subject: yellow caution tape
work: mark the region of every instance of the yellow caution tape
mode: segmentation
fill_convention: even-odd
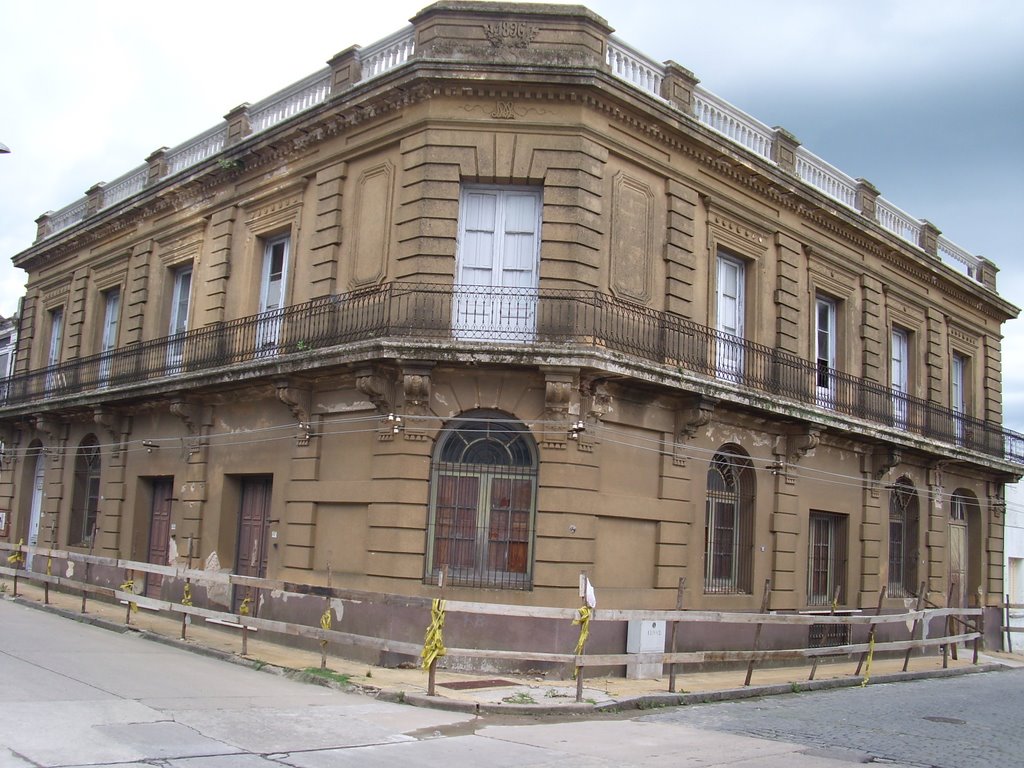
[[[589,625],[594,611],[587,605],[579,607],[577,616],[571,624],[580,626],[580,634],[573,654],[578,656],[582,654],[589,635]],[[574,669],[573,678],[577,677],[578,668]]]
[[[120,591],[134,594],[134,581],[130,579],[120,585]],[[138,611],[138,607],[137,603],[133,601],[129,601],[130,610],[134,613]]]
[[[7,559],[7,562],[16,568],[25,561],[24,554],[19,550],[24,544],[24,539],[20,539],[17,548]]]
[[[577,655],[581,655],[589,635],[589,624],[593,613],[592,609],[587,606],[581,606],[578,610],[578,617],[571,624],[580,626],[580,632],[577,644],[574,653]]]
[[[330,630],[332,626],[332,620],[331,609],[327,608],[321,617],[320,621],[320,625],[323,630]]]
[[[869,648],[867,657],[864,677],[861,683],[861,687],[865,687],[869,681],[875,643],[875,638],[873,632],[869,639]]]
[[[431,622],[425,634],[424,647],[421,653],[422,669],[428,669],[437,658],[446,655],[446,650],[443,644],[443,631],[445,616],[445,601],[435,598],[432,603],[431,614]]]
[[[48,556],[47,560],[46,571],[47,576],[52,576],[52,557]]]
[[[180,603],[184,606],[192,606],[192,602],[191,591],[190,583],[186,582],[183,589],[183,595]]]
[[[243,616],[247,616],[250,614],[250,610],[249,606],[251,602],[251,597],[245,597],[239,607],[238,613]]]

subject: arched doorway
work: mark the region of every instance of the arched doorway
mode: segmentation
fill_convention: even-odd
[[[428,531],[426,579],[434,583],[442,570],[447,571],[449,583],[512,589],[527,589],[531,587],[536,504],[537,456],[536,443],[524,424],[499,412],[473,411],[462,415],[449,424],[439,437],[432,463],[430,513]]]

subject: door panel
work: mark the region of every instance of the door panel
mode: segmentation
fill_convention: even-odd
[[[147,556],[147,562],[154,564],[167,565],[169,558],[170,526],[171,522],[171,507],[173,492],[173,478],[160,478],[152,481],[152,497],[150,517],[150,529]],[[160,574],[147,574],[145,594],[149,597],[160,598],[163,578]]]
[[[33,479],[33,486],[30,509],[28,537],[27,542],[30,547],[38,545],[43,498],[45,474],[45,454],[41,451],[36,455]],[[27,553],[25,563],[26,570],[32,570],[33,562],[33,555]]]
[[[966,599],[968,587],[967,536],[967,529],[965,525],[949,524],[949,576],[953,606],[962,607],[967,605]]]
[[[740,260],[719,254],[717,273],[717,329],[719,333],[716,358],[716,367],[719,378],[737,380],[742,377],[744,364],[744,352],[742,342],[744,331],[744,265]]]
[[[434,551],[433,555],[435,567],[447,566],[453,569],[473,569],[476,564],[476,535],[479,491],[479,478],[471,476],[442,475],[439,480]]]
[[[466,188],[461,199],[457,273],[452,322],[453,334],[458,338],[489,340],[530,341],[535,336],[541,200],[539,191],[522,189]]]
[[[270,509],[272,494],[272,477],[247,477],[242,479],[237,548],[235,572],[240,575],[262,578],[266,576],[267,567]],[[233,610],[237,611],[246,595],[253,598],[249,608],[250,615],[256,615],[259,592],[235,588],[233,598]]]

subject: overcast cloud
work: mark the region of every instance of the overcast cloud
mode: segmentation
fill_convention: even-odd
[[[708,89],[766,123],[786,127],[809,149],[850,175],[869,179],[889,201],[916,217],[929,220],[956,244],[999,265],[999,293],[1018,306],[1024,305],[1024,277],[1017,236],[1024,208],[1024,4],[1017,0],[861,0],[857,3],[820,0],[631,0],[594,0],[584,4],[606,19],[619,37],[656,60],[673,60],[693,71]],[[50,0],[45,3],[7,3],[0,33],[0,139],[13,153],[0,157],[0,315],[15,312],[25,278],[8,260],[32,244],[37,216],[73,202],[98,181],[109,181],[140,164],[155,148],[177,145],[212,126],[233,106],[261,99],[323,67],[327,58],[353,44],[368,45],[400,28],[427,2],[402,0],[362,3],[337,0],[310,0],[289,6],[263,0],[242,2]],[[1006,324],[1004,381],[1007,426],[1024,432],[1024,367],[1013,364],[1024,344],[1024,320]]]

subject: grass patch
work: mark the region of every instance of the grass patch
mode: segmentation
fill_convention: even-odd
[[[316,667],[308,667],[303,670],[304,673],[320,678],[326,679],[341,685],[348,685],[350,681],[350,676],[346,674],[336,672],[329,669],[323,669]]]
[[[503,698],[501,702],[513,704],[537,704],[536,700],[528,693],[524,691],[520,691],[512,695]]]

